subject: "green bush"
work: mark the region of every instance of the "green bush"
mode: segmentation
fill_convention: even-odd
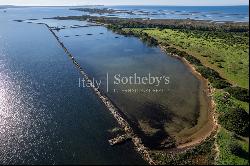
[[[212,69],[208,67],[202,66],[203,67],[199,67],[198,66],[197,71],[200,72],[203,77],[207,79],[211,78],[210,82],[211,81],[215,79],[220,79],[221,78],[219,74],[219,73]]]
[[[227,148],[228,148],[229,151],[233,154],[237,156],[240,156],[242,154],[243,150],[242,146],[237,142],[233,140],[234,141],[230,141]]]
[[[212,82],[212,86],[215,88],[220,89],[226,88],[231,86],[230,82],[229,84],[225,79],[214,79],[210,82]]]
[[[249,90],[244,88],[238,87],[227,87],[229,88],[225,88],[225,92],[226,91],[232,95],[233,97],[237,99],[245,102],[249,102]]]
[[[244,136],[248,136],[249,134],[249,115],[244,109],[240,108],[232,108],[227,111],[223,112],[219,117],[219,121],[222,126],[228,130],[231,131],[235,132],[237,134]]]
[[[211,82],[213,87],[219,89],[223,89],[231,86],[231,84],[221,77],[220,77],[219,73],[212,69],[208,67],[203,66],[199,66],[198,65],[197,70],[203,77],[207,79]]]
[[[202,66],[202,64],[200,60],[190,55],[188,55],[184,57],[190,62],[190,63],[198,66]]]
[[[168,47],[164,50],[169,53],[178,55],[182,57],[184,56],[184,54],[183,56],[184,52],[182,52],[177,49],[173,47]]]
[[[184,51],[181,51],[173,47],[167,47],[165,50],[166,52],[178,55],[178,56],[183,57],[192,64],[199,66],[202,66],[202,64],[200,60],[191,55],[190,55]]]
[[[146,44],[151,47],[157,46],[158,45],[158,41],[154,38],[150,36],[146,33],[142,33],[140,36],[140,39]]]

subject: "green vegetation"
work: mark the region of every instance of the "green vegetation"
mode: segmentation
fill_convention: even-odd
[[[249,90],[239,87],[231,87],[227,88],[224,90],[228,92],[237,99],[242,101],[247,102],[249,101]]]
[[[160,151],[154,151],[152,152],[152,156],[156,161],[160,161],[159,162],[158,164],[163,165],[185,165],[183,164],[192,165],[210,165],[214,164],[214,151],[212,150],[213,148],[215,139],[211,136],[212,137],[207,138],[203,143],[197,146],[182,152],[178,153],[173,152],[173,153],[166,151],[168,152]]]
[[[239,156],[244,152],[242,147],[236,140],[232,139],[229,143],[227,148],[229,149],[227,150],[231,151],[229,152],[237,156]]]
[[[218,164],[240,164],[244,165],[249,164],[248,157],[249,150],[248,148],[249,142],[245,139],[249,138],[242,138],[236,134],[244,135],[248,135],[249,125],[249,119],[248,121],[249,114],[242,108],[239,107],[243,106],[229,94],[226,92],[217,90],[214,95],[215,101],[217,105],[216,106],[219,117],[220,124],[222,125],[217,137],[217,141],[219,146],[220,154],[218,161]]]
[[[155,29],[139,29],[141,31],[153,37],[162,43],[166,43],[180,50],[185,51],[195,57],[199,59],[204,65],[213,69],[219,73],[220,75],[231,83],[248,89],[248,85],[249,81],[248,79],[249,71],[248,73],[249,65],[249,58],[248,54],[249,52],[248,33],[235,33],[213,32],[203,32],[195,30],[195,31],[164,29],[165,30]],[[130,29],[132,31],[138,34],[138,29]]]
[[[216,109],[219,115],[219,121],[222,126],[223,127],[237,134],[244,136],[248,136],[249,132],[249,115],[245,109],[239,102],[228,93],[223,91],[219,91],[219,90],[215,92],[214,96],[216,104]]]
[[[214,96],[216,104],[216,108],[217,112],[221,113],[224,112],[229,109],[236,108],[242,108],[248,112],[249,108],[249,105],[247,104],[241,104],[243,103],[237,100],[228,93],[220,90],[217,90],[214,94]]]
[[[209,80],[210,83],[212,83],[212,86],[215,88],[220,89],[227,88],[231,86],[231,84],[229,83],[219,75],[219,73],[212,69],[207,67],[201,66],[196,68],[199,73],[205,78]]]
[[[192,64],[198,66],[202,66],[202,65],[201,61],[194,57],[188,54],[184,51],[181,51],[173,47],[169,47],[169,46],[165,44],[164,47],[165,45],[165,51],[169,53],[170,53],[183,57],[187,60]]]
[[[217,137],[217,142],[219,146],[220,154],[218,159],[217,164],[224,165],[249,165],[248,157],[249,153],[249,149],[248,145],[249,145],[247,141],[234,135],[234,134],[222,128],[218,134]]]
[[[223,112],[219,117],[219,121],[222,126],[227,129],[231,131],[233,131],[238,134],[244,136],[248,136],[249,134],[249,115],[244,109],[240,108],[233,108]]]

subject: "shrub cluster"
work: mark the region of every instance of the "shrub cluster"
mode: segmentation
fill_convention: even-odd
[[[151,47],[157,46],[159,43],[157,42],[159,41],[154,38],[155,37],[150,36],[146,33],[141,31],[137,33],[132,32],[134,31],[127,30],[129,31],[124,31],[122,28],[122,27],[115,25],[110,24],[107,28],[110,29],[115,32],[122,35],[127,36],[133,36],[138,37],[146,44]]]
[[[232,131],[236,133],[237,134],[244,136],[248,136],[249,134],[249,115],[244,109],[240,108],[232,108],[220,114],[219,119],[220,124],[225,128],[230,131]]]
[[[227,148],[228,148],[229,151],[233,154],[239,156],[241,155],[243,151],[242,147],[238,142],[234,141],[230,141]]]
[[[141,36],[140,34],[140,39],[149,46],[154,47],[152,46],[157,46],[159,44],[157,40],[154,38],[150,36],[146,33],[142,32]]]
[[[212,84],[214,88],[221,89],[226,88],[231,86],[231,84],[229,83],[219,75],[219,73],[212,69],[208,67],[202,66],[198,67],[197,66],[197,71],[205,78],[209,80]]]
[[[225,88],[225,92],[226,91],[232,95],[233,97],[237,99],[245,102],[249,102],[249,90],[244,88],[238,87],[227,87],[229,88]]]
[[[197,66],[202,66],[202,64],[199,59],[195,58],[194,56],[190,55],[184,51],[181,51],[173,47],[169,47],[165,48],[165,51],[169,53],[179,55],[177,56],[183,57],[187,60],[192,64],[196,65]]]

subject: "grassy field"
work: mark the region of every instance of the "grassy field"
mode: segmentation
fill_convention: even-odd
[[[201,61],[204,65],[213,69],[217,71],[224,78],[234,85],[237,85],[241,87],[248,88],[249,82],[249,55],[249,44],[248,40],[249,38],[247,33],[226,33],[220,32],[224,34],[219,36],[217,32],[192,31],[165,29],[162,30],[158,29],[136,29],[136,28],[132,31],[142,31],[153,37],[162,43],[166,43],[177,48],[182,50],[194,56]]]

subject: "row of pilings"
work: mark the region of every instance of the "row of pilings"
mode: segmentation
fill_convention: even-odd
[[[116,120],[123,130],[124,130],[128,137],[130,137],[135,147],[136,151],[138,151],[146,161],[151,165],[155,165],[155,163],[152,159],[149,152],[149,149],[144,146],[142,142],[140,137],[136,134],[134,132],[132,128],[126,120],[122,116],[119,112],[121,112],[119,110],[111,101],[106,95],[100,92],[99,89],[94,86],[94,84],[87,74],[88,73],[85,73],[83,69],[80,65],[71,54],[60,40],[59,38],[51,28],[47,24],[43,24],[46,26],[56,39],[65,52],[69,57],[72,61],[73,63],[79,70],[84,79],[92,85],[91,87],[95,94],[99,97],[106,107],[110,112]]]

